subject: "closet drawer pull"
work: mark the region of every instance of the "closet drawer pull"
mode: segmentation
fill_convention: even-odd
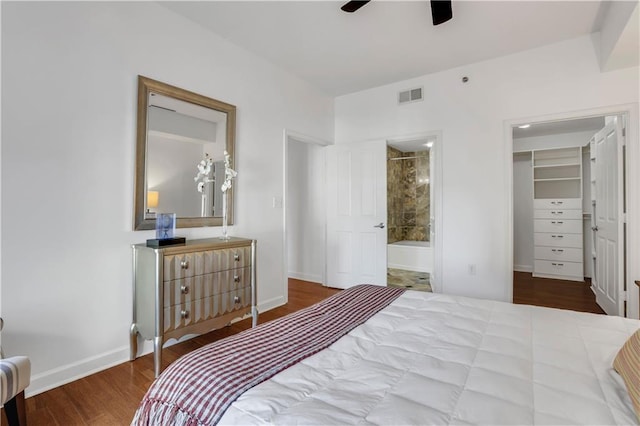
[[[180,314],[181,318],[186,319],[190,318],[189,317],[189,311],[187,310],[182,310]]]
[[[552,249],[552,252],[557,253],[555,252],[562,253],[564,252],[564,249]]]
[[[552,263],[553,266],[556,266],[561,267],[565,265],[562,263]]]
[[[180,263],[181,269],[188,269],[189,265],[189,264],[188,260],[182,260]]]
[[[239,283],[240,281],[240,277],[238,275],[234,275],[234,278],[233,279],[235,283]]]
[[[563,221],[551,221],[552,224],[558,224],[560,225],[564,223]]]
[[[561,201],[552,201],[551,204],[554,205],[561,205],[564,203]]]
[[[554,215],[560,215],[564,213],[561,211],[552,211],[551,213]]]
[[[240,303],[241,299],[240,296],[234,296],[234,303]]]
[[[552,238],[563,238],[563,235],[551,235]]]
[[[240,259],[240,255],[238,253],[234,253],[234,261],[239,261]]]
[[[189,286],[185,285],[182,285],[180,288],[182,294],[188,294],[189,292]]]

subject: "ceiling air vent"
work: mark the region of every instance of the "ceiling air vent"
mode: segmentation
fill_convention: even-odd
[[[403,104],[423,100],[423,89],[422,87],[416,88],[403,91],[398,93],[398,103]]]

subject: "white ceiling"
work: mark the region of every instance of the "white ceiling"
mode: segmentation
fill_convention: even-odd
[[[436,27],[432,25],[429,1],[372,1],[353,14],[342,12],[339,6],[345,2],[324,1],[179,1],[158,3],[207,28],[228,40],[303,78],[329,95],[341,95],[529,49],[587,34],[598,28],[600,1],[473,1],[453,0],[453,20]]]
[[[594,133],[603,128],[605,124],[605,116],[593,117],[577,119],[537,123],[531,124],[529,128],[523,129],[516,127],[513,130],[513,139],[538,136],[545,136],[557,134],[593,131]]]

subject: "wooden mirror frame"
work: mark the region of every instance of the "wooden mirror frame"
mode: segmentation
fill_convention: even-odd
[[[138,82],[137,131],[136,154],[136,163],[134,185],[134,230],[142,230],[155,229],[156,219],[145,218],[146,168],[147,144],[147,115],[149,94],[152,92],[184,101],[222,112],[227,113],[226,128],[226,150],[230,156],[232,167],[237,171],[234,159],[235,139],[236,107],[233,105],[139,75]],[[222,226],[222,217],[177,217],[176,228],[216,226]],[[227,190],[227,222],[229,226],[233,224],[234,187]]]

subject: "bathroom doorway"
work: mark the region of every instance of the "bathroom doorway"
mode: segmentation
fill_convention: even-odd
[[[433,148],[437,138],[433,136],[401,141],[387,141],[387,262],[387,285],[422,291],[432,291],[432,278],[434,270],[434,252],[432,243],[434,239],[434,192],[432,188],[435,173]]]

